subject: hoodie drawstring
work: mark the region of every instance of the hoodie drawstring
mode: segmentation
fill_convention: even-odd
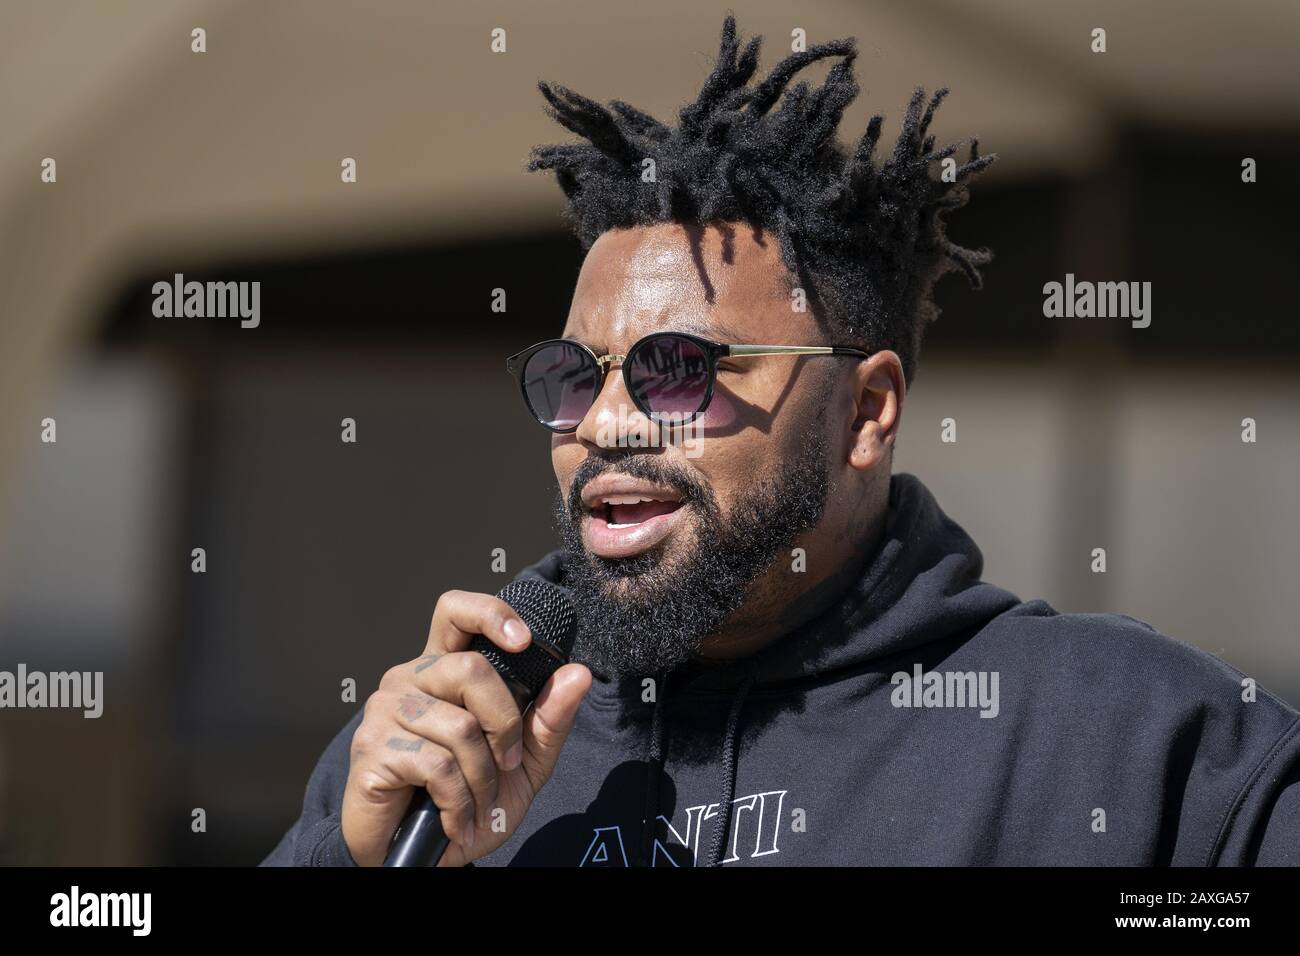
[[[751,663],[748,674],[739,687],[732,702],[722,747],[723,777],[723,790],[706,865],[717,866],[721,864],[729,830],[736,775],[736,754],[740,711],[745,699],[754,683],[755,671]]]
[[[668,671],[658,674],[650,737],[650,748],[647,761],[647,791],[644,818],[645,823],[643,848],[645,865],[653,866],[653,855],[657,821],[660,780],[663,774],[664,752],[664,737],[663,702],[667,693]]]
[[[755,670],[751,663],[748,673],[737,689],[733,698],[721,747],[722,771],[722,792],[718,805],[717,817],[705,865],[716,866],[721,864],[729,831],[735,784],[741,708],[755,681]],[[646,866],[653,866],[653,857],[657,818],[660,781],[663,772],[665,729],[663,713],[668,683],[668,672],[661,672],[658,677],[651,726],[649,752],[647,762],[647,790],[644,817],[645,825],[642,851]]]

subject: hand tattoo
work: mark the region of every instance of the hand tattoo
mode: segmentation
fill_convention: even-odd
[[[403,695],[400,701],[399,708],[402,716],[409,720],[418,720],[427,712],[435,701],[433,697],[421,694],[408,694]]]

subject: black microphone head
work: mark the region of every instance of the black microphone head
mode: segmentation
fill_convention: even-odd
[[[524,578],[509,583],[496,595],[511,606],[530,629],[532,640],[524,652],[507,653],[480,634],[471,641],[470,648],[483,654],[505,679],[514,681],[527,688],[530,699],[535,697],[554,671],[568,661],[576,634],[576,615],[567,591],[542,579]]]

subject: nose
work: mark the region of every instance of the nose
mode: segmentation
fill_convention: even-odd
[[[580,424],[575,434],[579,441],[590,448],[608,449],[620,447],[649,448],[653,424],[636,406],[627,389],[622,372],[621,360],[611,364],[601,390]]]

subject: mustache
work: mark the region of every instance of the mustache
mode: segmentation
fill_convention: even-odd
[[[683,506],[709,504],[714,500],[712,492],[706,483],[683,466],[667,463],[650,455],[635,455],[624,458],[607,459],[589,455],[576,469],[566,500],[566,508],[571,521],[579,521],[585,512],[581,496],[586,485],[601,475],[611,472],[650,482],[670,488],[681,496]]]

